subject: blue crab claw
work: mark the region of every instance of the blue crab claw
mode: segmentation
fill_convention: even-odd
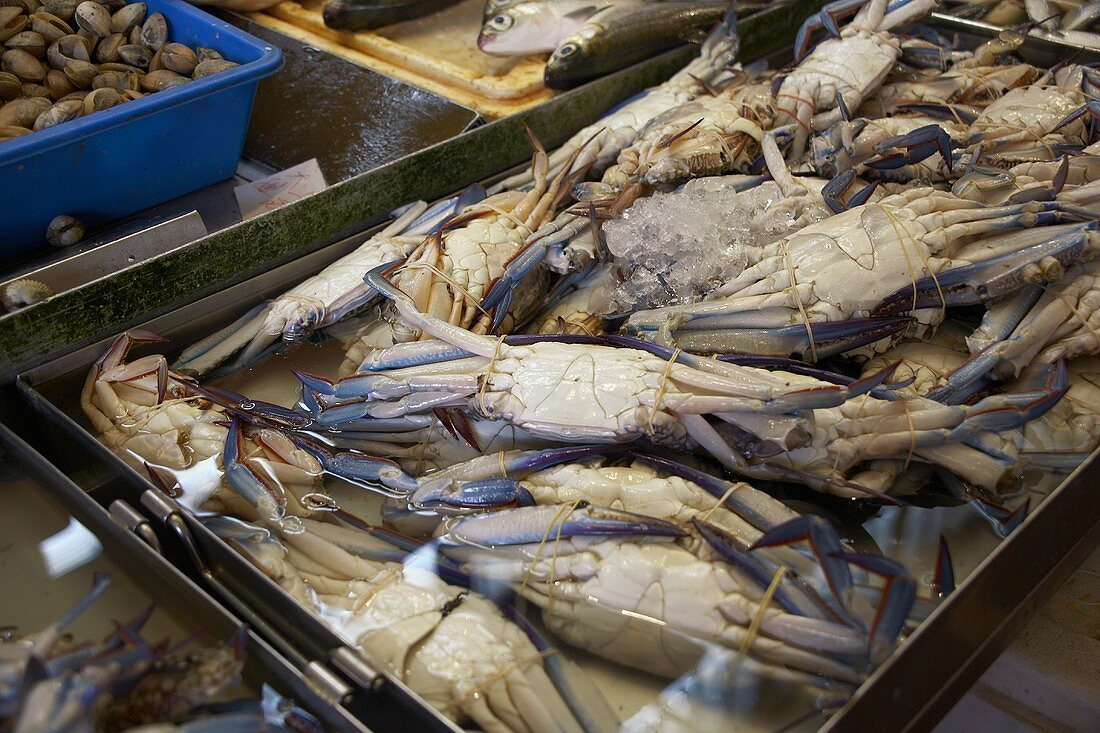
[[[791,520],[767,532],[750,547],[750,551],[760,548],[794,544],[802,541],[806,541],[821,567],[832,596],[832,604],[842,617],[858,627],[863,625],[849,608],[848,603],[853,592],[854,584],[851,572],[843,557],[845,553],[840,538],[832,524],[823,518],[810,515]]]
[[[812,377],[824,381],[843,386],[847,386],[855,382],[855,378],[837,373],[802,361],[786,358],[755,355],[743,355],[734,354],[717,356],[718,361],[772,370],[779,370]],[[914,377],[872,389],[870,393],[878,399],[891,400],[899,399],[895,391],[909,386],[915,381]]]
[[[856,172],[850,169],[840,173],[829,181],[821,190],[821,195],[824,202],[834,214],[838,214],[850,208],[865,204],[878,187],[878,182],[874,182],[864,187],[858,192],[852,195],[846,204],[841,198],[852,186],[856,179]]]
[[[839,89],[835,94],[834,99],[834,103],[842,121],[849,122],[852,120],[852,116],[848,107]],[[834,36],[839,36],[839,28],[836,28]]]
[[[716,477],[711,474],[659,456],[637,453],[630,453],[633,459],[657,469],[664,473],[677,476],[702,488],[716,498],[725,498],[725,504],[751,525],[763,532],[776,527],[774,521],[769,520],[765,512],[771,508],[763,509],[753,501],[756,497],[750,492],[744,489],[731,492],[732,483]]]
[[[589,505],[579,505],[571,510],[568,506],[549,505],[524,507],[462,518],[451,524],[447,536],[452,541],[486,547],[492,547],[546,543],[551,544],[560,539],[580,538],[645,537],[680,537],[688,534],[684,528],[671,522],[642,515]]]
[[[796,63],[802,61],[810,49],[810,39],[814,31],[823,28],[834,38],[839,38],[841,34],[839,21],[852,15],[868,2],[868,0],[838,0],[826,4],[818,14],[811,16],[803,23],[798,32],[794,44],[794,59]]]
[[[1094,123],[1100,120],[1100,101],[1095,100],[1091,100],[1067,115],[1052,129],[1056,131],[1072,123],[1087,114]]]
[[[894,315],[911,310],[980,304],[1012,292],[1026,285],[1044,282],[1047,271],[1060,278],[1064,268],[1078,261],[1088,246],[1098,239],[1096,221],[1090,221],[1074,225],[1048,230],[1050,236],[1039,243],[973,264],[954,268],[917,280],[915,284],[901,288],[870,310],[872,316]],[[1023,205],[1037,210],[1024,213],[1033,217],[1035,226],[1070,215],[1085,214],[1072,207],[1063,207],[1058,202],[1034,203]],[[1061,267],[1051,269],[1048,265],[1055,260]],[[1012,206],[1005,209],[1017,209],[1022,207]]]
[[[926,159],[938,151],[950,172],[952,168],[952,141],[944,129],[937,124],[929,124],[905,134],[884,139],[875,145],[875,151],[883,155],[894,148],[904,148],[906,151],[900,159],[876,161],[868,161],[868,166],[889,168],[916,163]]]
[[[770,585],[774,576],[773,571],[756,557],[741,547],[734,536],[717,526],[695,516],[691,522],[701,537],[726,561],[741,571],[755,582],[761,590],[766,590]],[[821,601],[810,596],[789,577],[785,575],[776,592],[774,598],[788,612],[806,617],[823,619],[831,616],[831,611],[821,608]]]
[[[933,588],[937,596],[942,599],[954,591],[956,586],[954,569],[948,544],[946,538],[941,534],[939,540],[939,544],[935,569],[933,577]]]
[[[497,509],[512,507],[534,506],[536,502],[529,492],[515,479],[503,477],[494,477],[460,483],[445,479],[432,480],[428,479],[423,481],[424,485],[410,497],[410,505],[416,509],[437,509],[472,510]]]
[[[987,397],[974,406],[975,412],[954,429],[949,439],[962,441],[977,433],[986,431],[1001,432],[1016,429],[1040,417],[1057,404],[1069,389],[1068,374],[1065,363],[1060,361],[1052,367],[1048,384],[1042,389],[1023,392],[1010,392]]]
[[[350,451],[337,451],[319,441],[297,434],[292,433],[287,436],[295,445],[316,458],[326,472],[349,481],[355,484],[377,490],[384,486],[388,491],[382,492],[392,495],[403,496],[417,489],[420,485],[417,479],[407,474],[393,461]]]
[[[1018,204],[1030,201],[1047,201],[1054,200],[1063,189],[1067,180],[1069,171],[1070,155],[1064,155],[1060,166],[1049,187],[1041,187],[1031,188],[1020,191],[1006,199],[1006,204]]]
[[[263,424],[282,429],[304,429],[312,423],[311,418],[291,409],[271,403],[252,399],[230,390],[214,386],[207,386],[196,384],[189,384],[188,389],[248,421]]]
[[[303,371],[294,370],[293,373],[299,380],[305,389],[309,390],[313,395],[331,398],[337,398],[336,387],[337,383],[326,378]]]
[[[230,422],[223,450],[223,461],[226,480],[237,493],[256,508],[264,519],[282,520],[285,516],[286,506],[286,499],[281,488],[272,477],[255,470],[249,463],[244,462],[242,436],[239,417],[234,416]]]
[[[881,576],[886,580],[876,612],[869,629],[869,636],[872,660],[877,663],[886,657],[904,627],[916,598],[916,582],[905,567],[899,563],[883,556],[866,553],[841,552],[836,555],[837,560],[857,566]]]

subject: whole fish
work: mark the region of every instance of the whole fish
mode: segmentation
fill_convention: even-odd
[[[421,17],[455,4],[459,0],[328,0],[323,7],[323,17],[325,25],[333,29],[353,31],[375,29],[403,21]]]
[[[598,13],[617,4],[612,0],[489,0],[486,4],[483,23],[478,39],[478,46],[485,53],[503,56],[524,56],[552,52],[564,40]]]
[[[546,66],[544,79],[546,86],[554,88],[569,88],[635,63],[687,42],[701,42],[711,28],[724,18],[727,8],[726,2],[705,3],[689,2],[647,2],[619,6],[599,14],[584,24],[555,49]]]

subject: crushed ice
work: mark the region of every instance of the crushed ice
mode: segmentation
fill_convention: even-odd
[[[621,313],[673,304],[696,302],[726,281],[738,275],[748,264],[747,250],[774,242],[795,229],[795,219],[789,206],[775,206],[783,197],[777,185],[770,180],[739,194],[734,187],[745,180],[743,175],[694,179],[677,191],[641,198],[618,219],[606,222],[603,228],[608,249],[614,257],[618,282],[611,296],[612,310]]]

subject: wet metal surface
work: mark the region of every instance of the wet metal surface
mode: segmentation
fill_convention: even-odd
[[[442,98],[296,41],[239,16],[227,15],[228,21],[281,49],[286,63],[280,73],[261,82],[248,132],[244,154],[279,171],[316,157],[328,183],[336,183],[460,134],[477,121],[476,113]]]

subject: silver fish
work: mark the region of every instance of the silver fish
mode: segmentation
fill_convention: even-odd
[[[486,5],[483,23],[478,39],[478,46],[485,53],[502,56],[522,56],[550,53],[567,37],[598,13],[616,4],[607,0],[490,0]]]
[[[709,30],[727,15],[727,3],[721,2],[646,2],[617,6],[590,19],[555,49],[546,66],[544,77],[546,86],[559,89],[568,88],[627,66],[688,41],[701,42]]]

